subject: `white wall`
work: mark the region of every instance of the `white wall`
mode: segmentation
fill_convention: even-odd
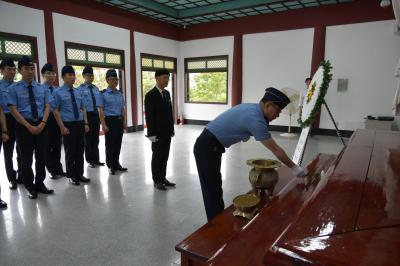
[[[0,1],[0,31],[7,33],[18,34],[32,36],[37,38],[38,57],[38,61],[39,67],[46,63],[47,59],[46,50],[45,29],[44,22],[44,12],[40,10],[30,8],[2,1]]]
[[[400,35],[396,35],[392,32],[394,20],[392,21],[386,21],[374,22],[328,27],[327,31],[325,57],[331,61],[333,68],[333,79],[341,78],[345,78],[349,79],[348,88],[347,92],[337,92],[337,80],[332,80],[326,99],[335,118],[339,123],[339,129],[353,130],[364,127],[364,117],[369,114],[374,115],[391,115],[391,110],[395,89],[396,82],[394,76],[394,71],[398,60],[400,56]],[[325,109],[322,110],[320,128],[334,128]]]
[[[178,78],[178,84],[180,89],[179,93],[179,104],[181,107],[179,112],[182,113],[185,119],[204,120],[212,120],[218,115],[231,107],[232,86],[232,71],[233,49],[233,42],[234,38],[232,37],[225,37],[213,38],[189,41],[179,43]],[[215,56],[218,55],[228,55],[228,104],[205,104],[185,103],[184,84],[184,58],[192,57]]]
[[[298,91],[305,86],[304,79],[310,75],[313,41],[313,29],[303,29],[299,30],[295,30],[243,35],[243,89],[242,100],[244,103],[249,102],[258,102],[264,94],[266,88],[271,86],[280,89],[287,87],[292,88]],[[271,122],[271,125],[282,125],[287,126],[289,122],[289,117],[282,113],[280,117]],[[296,119],[292,118],[292,125],[298,125],[297,121],[297,113]]]
[[[126,95],[127,109],[127,116],[128,126],[132,126],[131,88],[130,82],[131,78],[130,63],[130,31],[125,29],[119,28],[78,18],[55,13],[53,13],[53,18],[54,34],[56,51],[59,73],[65,64],[65,41],[104,47],[122,50],[124,50]]]
[[[141,53],[145,53],[150,54],[164,56],[177,58],[178,54],[179,42],[172,40],[168,39],[137,32],[134,32],[135,48],[136,66],[137,88],[137,92],[138,106],[137,110],[138,114],[138,125],[143,125],[142,106],[142,95],[141,72]],[[177,91],[179,91],[181,88],[178,83]],[[178,79],[181,73],[178,73]]]

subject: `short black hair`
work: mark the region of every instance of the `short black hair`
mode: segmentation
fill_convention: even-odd
[[[305,79],[305,84],[308,80],[309,81],[313,80],[309,77]]]
[[[155,73],[155,77],[161,76],[164,75],[170,75],[170,73],[167,69],[163,68],[164,69],[157,69]]]
[[[0,69],[2,69],[6,67],[6,66],[11,67],[15,67],[15,65],[14,61],[10,58],[5,58],[1,61],[0,65]]]
[[[41,72],[41,74],[44,75],[47,71],[54,72],[54,68],[52,64],[51,63],[47,63],[42,67]]]

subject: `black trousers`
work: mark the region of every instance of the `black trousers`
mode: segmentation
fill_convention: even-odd
[[[64,144],[65,158],[67,177],[75,180],[79,180],[83,176],[84,170],[84,125],[83,121],[75,121],[71,122],[63,122],[65,127],[67,127],[69,131],[69,135],[63,135]]]
[[[9,113],[5,114],[8,131],[9,140],[3,144],[4,156],[4,162],[6,170],[7,177],[10,183],[11,182],[16,182],[17,177],[17,173],[21,173],[21,157],[18,142],[16,145],[16,123],[17,123],[14,117]],[[14,170],[13,159],[14,151],[14,147],[17,155],[17,163],[18,171]]]
[[[208,221],[212,220],[217,215],[224,210],[224,206],[221,173],[220,174],[222,152],[224,154],[225,149],[213,134],[206,129],[199,135],[194,146],[194,154],[198,171],[202,191],[204,203]]]
[[[100,121],[98,112],[87,112],[88,123],[90,128],[89,132],[85,133],[85,158],[88,163],[94,163],[99,162],[99,147],[98,149],[99,141]]]
[[[165,138],[161,138],[156,142],[152,142],[152,159],[151,164],[152,172],[152,176],[154,183],[159,183],[164,181],[166,177],[167,162],[169,157],[170,145],[171,141],[171,137],[163,137]]]
[[[61,160],[61,156],[62,136],[59,127],[53,114],[50,112],[47,122],[48,136],[46,148],[46,166],[49,173],[54,176],[63,172]]]
[[[2,140],[0,137],[0,152],[1,150],[2,144]],[[0,200],[1,198],[1,185],[0,187]]]
[[[42,186],[46,176],[45,163],[45,150],[47,134],[47,128],[45,127],[42,132],[38,135],[33,135],[22,125],[16,122],[16,136],[19,147],[21,154],[21,168],[22,180],[25,186],[29,191],[33,191],[37,187]],[[32,169],[33,157],[33,153],[35,156],[35,177]],[[27,120],[31,125],[36,126],[40,123],[41,119],[35,122]]]
[[[117,169],[120,167],[119,159],[121,148],[123,133],[123,124],[124,124],[122,116],[105,116],[105,120],[109,130],[105,135],[106,157],[106,163],[108,168]]]

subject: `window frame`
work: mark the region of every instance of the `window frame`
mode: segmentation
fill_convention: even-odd
[[[185,103],[190,104],[204,104],[223,105],[227,105],[229,101],[229,91],[228,87],[229,73],[229,55],[219,55],[215,56],[193,57],[184,58],[184,86],[185,90],[184,91]],[[225,88],[226,96],[226,101],[224,102],[214,102],[194,101],[190,101],[189,98],[189,74],[192,73],[204,73],[221,72],[225,72],[226,70],[226,90]],[[215,60],[218,59],[226,59],[227,63],[226,69],[222,70],[221,68],[199,69],[194,71],[192,70],[188,70],[188,62],[203,61]]]
[[[29,56],[34,64],[35,68],[35,74],[34,79],[35,81],[40,83],[41,82],[41,78],[39,70],[38,49],[37,41],[37,37],[33,36],[17,34],[4,32],[0,32],[0,38],[8,39],[12,41],[14,40],[17,41],[30,42],[32,46],[32,56]],[[24,55],[6,55],[0,54],[0,60],[2,60],[8,57],[9,57],[15,61],[19,61]],[[18,72],[18,66],[16,66],[17,70]]]
[[[116,49],[104,47],[78,43],[64,41],[64,47],[65,59],[66,65],[88,66],[113,69],[125,69],[125,51],[123,50]],[[121,56],[121,61],[120,65],[112,64],[97,62],[92,62],[87,60],[85,61],[68,59],[68,54],[67,52],[68,48],[85,50],[86,55],[89,49],[90,50],[94,52],[109,53],[117,54]]]

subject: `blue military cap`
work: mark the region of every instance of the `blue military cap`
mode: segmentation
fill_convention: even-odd
[[[41,72],[43,74],[48,71],[53,72],[54,72],[54,68],[52,64],[51,63],[47,63],[42,67]]]
[[[31,58],[27,56],[22,56],[22,57],[18,62],[18,69],[20,69],[24,66],[34,66]]]
[[[88,74],[92,74],[93,76],[93,68],[90,66],[85,66],[85,67],[82,72],[82,75]]]
[[[164,69],[157,69],[155,73],[155,77],[161,76],[164,75],[170,75],[170,73],[167,69],[163,68]]]
[[[1,69],[7,66],[10,67],[15,67],[15,65],[14,61],[10,58],[6,58],[2,60],[0,64],[0,69]]]
[[[75,74],[75,71],[73,67],[69,65],[67,65],[63,67],[61,72],[61,76],[63,77],[67,74]]]
[[[107,69],[106,75],[106,79],[110,77],[114,77],[117,78],[117,76],[118,78],[117,73],[115,69],[109,69],[108,71]]]
[[[290,102],[290,99],[283,93],[277,89],[272,87],[268,87],[270,88],[265,89],[265,93],[263,97],[265,100],[272,102],[277,105],[280,109],[284,109]]]

